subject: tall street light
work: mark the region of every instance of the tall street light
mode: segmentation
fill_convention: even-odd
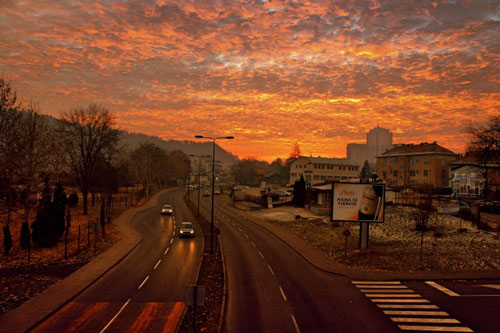
[[[199,135],[195,135],[195,138],[201,138],[208,139],[212,140],[213,145],[212,162],[212,168],[211,201],[211,211],[210,232],[211,236],[210,241],[210,254],[214,253],[213,246],[213,242],[214,220],[214,200],[215,178],[215,141],[218,139],[234,139],[234,136],[216,137],[211,137]]]
[[[198,200],[197,213],[197,217],[199,217],[200,213],[200,190],[201,184],[200,180],[201,174],[200,175],[201,165],[201,158],[208,157],[210,157],[210,155],[196,155],[192,154],[189,156],[194,157],[198,157],[199,164],[198,167]]]

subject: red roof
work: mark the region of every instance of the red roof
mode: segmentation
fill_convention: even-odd
[[[435,142],[431,143],[421,143],[416,145],[414,144],[403,144],[397,145],[393,148],[387,151],[380,155],[381,156],[404,155],[409,155],[416,154],[420,155],[427,154],[437,154],[435,153],[444,154],[449,154],[456,155],[455,153],[439,145]]]

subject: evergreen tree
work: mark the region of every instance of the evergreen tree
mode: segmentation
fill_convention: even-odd
[[[303,207],[305,206],[306,196],[306,183],[303,177],[303,175],[302,174],[300,180],[295,182],[294,187],[292,202],[295,206],[299,207]]]
[[[26,221],[22,223],[22,226],[20,236],[20,246],[24,249],[25,249],[29,246],[30,238],[30,233],[28,221],[27,223]]]
[[[9,225],[8,224],[3,227],[4,241],[4,254],[7,256],[9,252],[12,247],[12,237],[10,231]]]
[[[63,235],[65,228],[65,215],[67,198],[61,183],[57,183],[56,188],[54,192],[53,205],[52,203],[55,221],[54,221],[57,227],[57,238],[59,238]]]
[[[67,203],[68,205],[68,206],[72,208],[77,206],[79,200],[77,195],[76,192],[73,192],[69,195]]]

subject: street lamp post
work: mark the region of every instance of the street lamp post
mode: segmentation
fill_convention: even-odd
[[[210,232],[211,236],[210,241],[210,254],[214,254],[213,246],[213,242],[214,220],[214,200],[215,178],[215,141],[218,139],[234,139],[234,136],[216,137],[211,137],[199,135],[195,135],[195,138],[203,138],[212,140],[213,149],[212,156],[212,173],[211,196],[211,211]]]
[[[205,157],[209,157],[209,155],[193,155],[192,153],[191,157],[198,157],[199,164],[198,169],[198,200],[197,213],[197,217],[199,217],[200,213],[200,191],[201,183],[200,179],[201,175],[200,171],[201,169],[201,158]]]

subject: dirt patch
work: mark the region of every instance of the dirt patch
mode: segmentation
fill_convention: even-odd
[[[467,271],[500,270],[500,239],[498,233],[478,229],[470,222],[450,215],[433,215],[424,234],[423,261],[423,269],[430,271]],[[346,265],[377,270],[412,271],[421,269],[420,264],[420,232],[415,229],[415,223],[412,217],[415,208],[401,206],[387,206],[386,221],[382,224],[371,224],[369,234],[369,249],[362,251],[358,249],[359,237],[359,223],[350,223],[351,234],[348,238],[348,252]],[[343,223],[333,224],[329,222],[329,218],[312,215],[310,211],[300,208],[280,207],[278,208],[247,213],[256,217],[267,220],[291,232],[333,257],[339,262],[343,262],[345,241]]]

